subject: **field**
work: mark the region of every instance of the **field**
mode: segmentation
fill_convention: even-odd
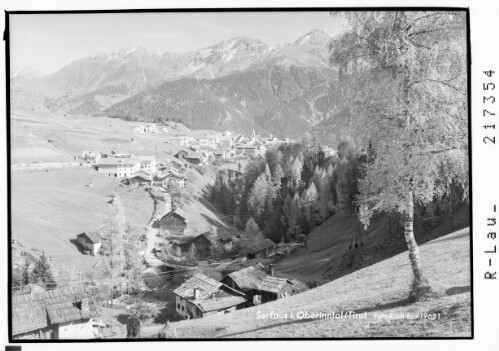
[[[153,202],[149,194],[143,190],[129,187],[125,188],[117,180],[103,176],[90,169],[62,169],[45,172],[41,171],[34,172],[18,171],[12,172],[12,237],[21,241],[24,245],[44,251],[48,255],[52,257],[52,263],[56,269],[75,266],[82,270],[87,270],[97,261],[96,257],[82,255],[69,240],[76,239],[77,234],[87,231],[97,230],[105,221],[110,195],[119,195],[124,203],[127,219],[140,227],[144,227],[152,214]],[[92,183],[92,187],[87,186]]]
[[[327,220],[308,235],[307,242],[308,248],[297,248],[291,255],[283,257],[274,264],[275,270],[283,276],[292,277],[305,281],[312,280],[319,282],[325,282],[392,256],[406,250],[405,240],[401,232],[396,234],[394,230],[389,234],[388,216],[374,217],[368,229],[362,235],[363,246],[356,249],[349,250],[352,238],[352,232],[355,225],[351,216],[340,214],[336,214]],[[414,229],[417,242],[421,244],[430,240],[465,227],[469,225],[469,207],[463,206],[448,213],[441,218],[439,226],[429,229],[424,227],[419,216],[415,216]]]
[[[429,301],[410,304],[407,299],[412,273],[406,252],[300,294],[265,304],[241,310],[228,314],[200,319],[173,323],[179,338],[289,338],[310,337],[314,338],[397,337],[471,337],[470,282],[470,244],[469,227],[421,245],[421,257],[424,270],[438,296]],[[344,318],[319,318],[305,317],[321,313],[343,313]],[[141,335],[153,337],[159,332],[159,327],[148,327]],[[345,317],[350,312],[358,317]]]
[[[110,195],[118,195],[122,197],[128,219],[140,228],[147,224],[153,213],[153,200],[145,190],[122,186],[118,180],[106,177],[89,168],[79,167],[73,169],[58,167],[64,163],[83,162],[77,157],[85,150],[132,152],[137,155],[155,155],[160,162],[164,158],[170,158],[180,147],[164,143],[169,137],[182,132],[194,135],[203,135],[210,131],[189,131],[181,125],[170,123],[164,127],[169,131],[155,134],[133,132],[133,123],[105,117],[69,116],[42,111],[12,111],[11,125],[12,207],[12,238],[20,240],[26,247],[41,250],[51,257],[53,266],[57,270],[62,268],[89,271],[99,258],[82,255],[70,240],[75,240],[77,234],[98,229],[104,223]],[[196,235],[208,230],[213,225],[221,225],[210,208],[194,199],[181,208],[188,216],[189,223],[187,235]],[[204,176],[199,175],[195,185],[200,192],[204,192],[212,177],[209,173]],[[35,166],[52,165],[48,171],[35,171]]]

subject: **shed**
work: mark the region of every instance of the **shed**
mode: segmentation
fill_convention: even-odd
[[[85,250],[90,251],[92,255],[96,256],[98,253],[101,247],[102,243],[102,241],[98,232],[94,231],[88,231],[90,232],[85,232],[77,235],[77,241],[81,244],[84,249]]]
[[[276,300],[285,297],[292,295],[292,282],[288,279],[271,276],[266,276],[264,280],[260,283],[258,288],[262,293],[262,302],[267,302]]]
[[[250,244],[245,248],[244,253],[248,259],[261,258],[265,258],[270,256],[275,253],[275,248],[276,244],[272,240],[265,238],[264,240],[254,243]]]

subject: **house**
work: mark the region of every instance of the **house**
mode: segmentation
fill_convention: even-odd
[[[136,187],[141,186],[148,186],[148,187],[152,186],[153,181],[153,177],[152,176],[149,172],[143,171],[142,170],[135,173],[128,179],[128,183],[131,185]]]
[[[158,130],[156,124],[152,123],[147,123],[144,128],[145,132],[148,133],[158,133]]]
[[[156,173],[157,169],[157,165],[156,158],[153,156],[138,156],[138,159],[140,163],[140,169],[147,172],[152,173]]]
[[[13,339],[90,339],[94,338],[92,319],[99,316],[96,304],[89,293],[82,287],[66,287],[43,292],[12,296],[12,335]]]
[[[164,235],[180,236],[183,235],[187,226],[187,221],[185,217],[179,213],[181,211],[174,209],[163,216],[158,222],[160,233]]]
[[[162,185],[164,188],[168,188],[170,186],[176,186],[180,188],[180,189],[184,189],[185,187],[185,176],[177,173],[176,171],[171,170],[167,172],[167,173],[163,175],[162,180]]]
[[[186,160],[186,161],[192,164],[197,165],[205,165],[207,162],[207,158],[205,154],[201,152],[192,152],[183,158]]]
[[[229,158],[229,155],[228,150],[221,148],[219,149],[215,149],[213,150],[213,154],[215,158],[215,159],[220,160],[225,160]]]
[[[185,159],[185,158],[189,153],[190,152],[184,149],[181,149],[181,150],[177,152],[174,156],[178,158],[179,159]]]
[[[200,234],[192,239],[189,244],[191,245],[193,244],[195,245],[197,250],[198,256],[202,259],[209,255],[210,251],[211,242],[209,238],[210,233],[209,232],[205,232],[205,233]]]
[[[81,158],[85,161],[89,163],[94,163],[92,164],[98,163],[102,156],[100,152],[101,151],[84,151],[81,156]]]
[[[262,258],[266,258],[275,254],[275,248],[276,244],[272,240],[265,238],[264,240],[253,243],[248,245],[243,251],[248,259]]]
[[[259,289],[261,283],[266,277],[268,275],[263,264],[260,263],[250,266],[240,270],[231,273],[222,279],[222,283],[236,290],[244,292],[247,299],[246,307],[257,304],[261,302],[261,293]]]
[[[229,231],[222,228],[217,231],[218,242],[225,250],[230,251],[233,249],[234,241],[234,239],[240,237],[240,234],[234,233]]]
[[[141,133],[145,132],[145,126],[142,124],[136,124],[133,126],[133,130],[136,132],[141,132]]]
[[[134,157],[133,153],[119,153],[113,150],[108,154],[102,154],[102,158],[113,158],[117,159],[122,158],[132,158]]]
[[[233,144],[233,141],[230,135],[230,133],[228,136],[224,135],[219,138],[218,146],[221,148],[232,148]]]
[[[187,146],[188,144],[189,138],[188,138],[185,136],[174,136],[170,138],[165,142],[174,145],[183,146]]]
[[[290,280],[283,278],[279,278],[272,275],[267,275],[263,281],[259,283],[258,289],[261,293],[261,302],[263,303],[276,300],[282,298],[292,295],[293,288],[293,284]]]
[[[140,170],[140,163],[138,159],[132,158],[118,158],[112,157],[110,158],[103,158],[96,164],[96,168],[98,172],[104,174],[108,176],[119,178],[130,178],[134,174]]]
[[[181,317],[200,318],[211,315],[228,313],[243,306],[247,301],[242,292],[233,289],[222,283],[202,274],[197,274],[189,279],[172,292],[176,295],[176,311]]]
[[[92,232],[85,232],[77,235],[77,241],[81,244],[85,251],[89,251],[93,256],[97,255],[101,247],[102,243],[102,241],[98,232],[90,231]]]

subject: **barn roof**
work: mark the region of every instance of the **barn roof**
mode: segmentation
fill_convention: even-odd
[[[77,235],[77,237],[84,236],[94,243],[98,243],[102,242],[102,240],[99,233],[95,231],[88,231],[90,232],[85,232]]]
[[[183,216],[179,213],[180,211],[176,209],[177,210],[173,210],[164,215],[160,220],[160,222],[161,222],[166,219],[173,216],[179,218],[185,222],[185,223],[187,222],[184,216]]]
[[[256,253],[265,249],[276,246],[275,245],[275,243],[271,240],[267,238],[263,239],[265,240],[260,241],[250,244],[245,248],[244,252],[249,253]]]
[[[185,158],[188,159],[200,159],[204,157],[204,154],[200,152],[193,152],[189,153]]]
[[[223,284],[220,282],[213,279],[202,274],[196,274],[195,276],[189,279],[172,292],[185,299],[194,299],[194,288],[199,288],[199,300],[204,300],[210,295],[218,290]]]
[[[92,318],[98,316],[97,307],[90,295],[83,287],[68,287],[48,291],[22,295],[12,296],[12,321],[13,335],[19,334],[46,327],[52,324],[82,320]],[[81,304],[82,299],[88,301],[88,311],[82,311]]]
[[[203,312],[207,312],[214,311],[231,307],[244,303],[248,300],[241,296],[229,296],[225,297],[204,300],[196,302],[195,301],[195,305],[199,307]]]
[[[259,284],[259,286],[258,290],[275,293],[279,293],[286,285],[287,284],[293,284],[287,279],[283,278],[279,278],[272,276],[266,276],[264,280]]]
[[[258,263],[258,264],[233,272],[228,275],[237,285],[240,289],[245,290],[254,290],[258,289],[260,282],[264,280],[267,275],[264,268],[262,264]]]

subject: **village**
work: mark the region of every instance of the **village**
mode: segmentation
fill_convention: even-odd
[[[188,180],[187,174],[189,170],[199,172],[209,164],[213,165],[228,164],[240,167],[250,158],[264,155],[267,149],[289,143],[290,139],[281,140],[272,136],[265,138],[253,132],[249,138],[239,134],[234,136],[229,132],[210,134],[199,138],[183,135],[177,135],[167,138],[164,142],[181,147],[178,152],[158,158],[152,155],[147,156],[113,150],[108,153],[97,150],[83,151],[79,158],[99,174],[119,180],[123,186],[137,188],[154,194],[156,201],[162,202],[162,214],[157,213],[147,228],[145,250],[140,253],[146,272],[163,280],[182,272],[187,279],[178,285],[169,285],[174,296],[174,320],[201,318],[216,314],[223,314],[283,298],[308,290],[309,286],[301,280],[275,275],[272,262],[277,258],[290,253],[296,246],[305,246],[304,242],[286,243],[276,243],[267,238],[244,243],[241,230],[213,227],[210,231],[196,233],[189,230],[188,216],[178,204],[179,192],[185,191]],[[83,285],[58,287],[47,291],[37,284],[30,284],[15,292],[13,313],[14,337],[20,339],[32,338],[55,339],[79,338],[83,339],[103,337],[102,331],[107,325],[99,319],[102,306],[119,306],[128,294],[122,291],[113,295],[113,300],[101,292],[92,294],[88,289],[93,287],[91,281],[88,286]],[[81,254],[99,257],[102,253],[102,237],[98,228],[75,235],[74,242]],[[133,125],[133,131],[138,134],[147,133],[156,134],[167,131],[154,124]]]

